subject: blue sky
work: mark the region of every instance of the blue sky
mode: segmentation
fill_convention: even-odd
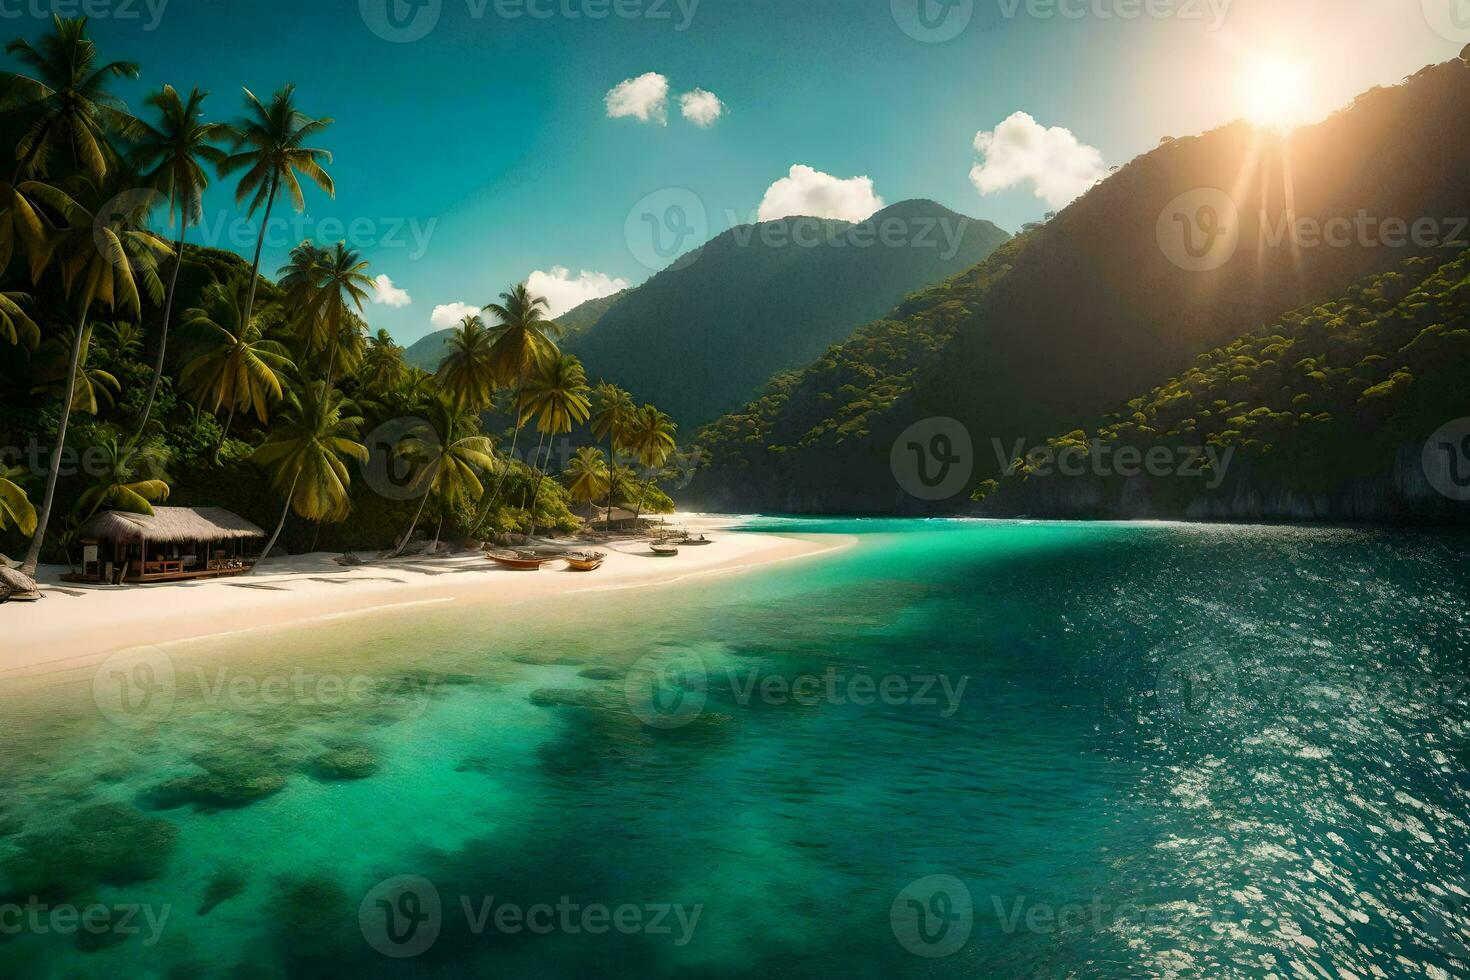
[[[993,161],[984,195],[970,174],[979,161],[975,137],[1027,112],[1059,168],[1120,165],[1166,136],[1200,132],[1256,110],[1270,91],[1261,63],[1286,64],[1300,89],[1288,97],[1293,118],[1319,118],[1373,84],[1391,84],[1426,64],[1455,56],[1470,36],[1433,9],[1458,0],[942,0],[836,0],[664,0],[87,0],[104,56],[142,62],[143,82],[122,92],[136,108],[145,89],[167,83],[208,89],[213,116],[237,116],[242,84],[263,96],[293,80],[305,111],[336,119],[319,143],[335,153],[336,201],[312,191],[307,214],[279,232],[264,261],[272,272],[299,237],[347,238],[410,299],[407,305],[369,307],[368,320],[408,343],[431,331],[434,308],[455,303],[482,305],[511,283],[557,267],[640,283],[653,271],[636,240],[640,202],[686,202],[703,210],[709,234],[755,216],[770,187],[798,164],[829,176],[838,197],[866,187],[834,182],[864,176],[885,203],[923,196],[1012,230],[1050,209],[1026,160]],[[619,83],[650,73],[668,79],[667,123],[610,117],[605,98]],[[239,224],[226,186],[208,198],[209,243],[246,251],[253,226]],[[80,8],[82,0],[5,0],[0,31],[33,37],[43,24],[29,10]],[[678,96],[696,88],[715,94],[726,111],[707,128],[682,118]],[[383,39],[384,3],[404,3],[401,22],[428,33],[404,44]],[[918,40],[917,3],[948,41]],[[1028,123],[1014,120],[1001,132],[1025,140]]]

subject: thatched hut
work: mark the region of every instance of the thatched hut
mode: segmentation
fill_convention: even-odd
[[[608,527],[608,512],[606,507],[588,503],[584,503],[572,508],[571,512],[584,521],[587,525]],[[635,527],[638,519],[634,512],[625,508],[614,506],[611,513],[611,529],[630,529]]]
[[[43,598],[37,584],[34,580],[18,571],[0,562],[0,603],[8,601],[31,601]]]
[[[245,557],[249,543],[267,537],[262,529],[232,512],[220,508],[155,507],[152,516],[112,511],[96,514],[80,528],[77,536],[83,550],[82,572],[74,578],[81,581],[130,582],[151,582],[236,575],[248,571],[253,563]]]

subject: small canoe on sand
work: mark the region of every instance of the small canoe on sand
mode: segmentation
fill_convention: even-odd
[[[583,552],[567,554],[564,558],[570,570],[580,572],[592,572],[598,570],[607,558],[603,552]]]
[[[536,555],[528,552],[509,553],[492,551],[487,553],[487,558],[498,565],[509,569],[521,571],[538,571],[545,565],[558,559]]]
[[[679,547],[675,544],[664,542],[651,544],[651,548],[653,555],[660,557],[674,557],[679,555],[680,551]]]

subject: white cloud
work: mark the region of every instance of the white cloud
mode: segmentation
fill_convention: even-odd
[[[667,125],[667,111],[669,84],[667,77],[657,73],[650,72],[635,78],[628,79],[620,83],[607,93],[605,99],[608,118],[635,118],[642,122],[656,122],[660,125]]]
[[[702,128],[709,128],[724,114],[726,106],[715,94],[702,89],[697,88],[680,96],[681,113],[685,119]]]
[[[550,272],[533,271],[527,279],[527,287],[533,295],[546,297],[549,304],[549,315],[554,318],[572,310],[590,300],[608,296],[628,288],[630,284],[628,280],[620,278],[615,279],[602,272],[581,271],[574,280],[568,269],[561,266],[553,266]]]
[[[975,147],[984,159],[971,170],[971,179],[982,195],[1030,184],[1036,196],[1056,210],[1066,206],[1086,191],[1107,173],[1101,151],[1082,143],[1069,130],[1059,127],[1045,128],[1027,113],[1017,111],[992,132],[980,131],[975,138]]]
[[[439,329],[446,329],[458,327],[460,323],[465,317],[480,314],[480,308],[463,302],[452,303],[436,306],[432,312],[431,319],[433,326]]]
[[[390,277],[385,274],[377,276],[375,280],[375,293],[372,298],[373,304],[384,305],[395,308],[402,308],[411,305],[412,299],[406,290],[396,287]]]
[[[768,189],[760,206],[758,217],[760,221],[770,221],[789,216],[809,216],[840,219],[855,222],[866,220],[885,205],[883,199],[875,194],[872,180],[865,176],[843,180],[803,165],[794,165],[787,176],[777,181]]]

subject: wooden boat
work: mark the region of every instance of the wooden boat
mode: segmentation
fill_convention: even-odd
[[[487,553],[487,559],[505,568],[521,571],[539,571],[544,565],[559,559],[539,555],[529,552],[518,552],[513,554],[493,551]]]
[[[715,542],[701,534],[697,537],[686,536],[677,543],[681,546],[706,546],[711,545]]]
[[[660,557],[674,557],[679,555],[680,551],[678,545],[670,542],[656,542],[650,545],[653,555]]]
[[[580,572],[592,572],[598,570],[607,558],[604,552],[582,552],[568,554],[564,556],[570,570]]]

